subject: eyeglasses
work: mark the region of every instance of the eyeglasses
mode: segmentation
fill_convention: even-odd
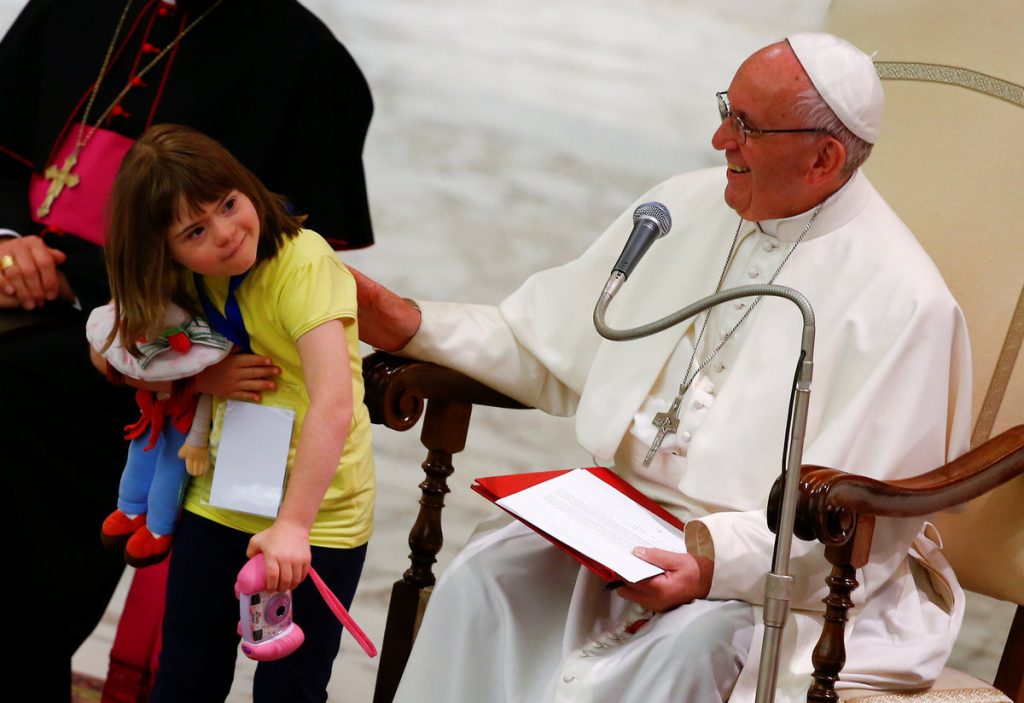
[[[730,119],[732,128],[738,136],[738,140],[742,144],[746,143],[748,135],[753,133],[759,135],[785,133],[820,133],[829,134],[828,130],[820,128],[782,129],[758,129],[747,126],[739,114],[732,112],[728,99],[728,90],[716,93],[719,112],[722,120]]]

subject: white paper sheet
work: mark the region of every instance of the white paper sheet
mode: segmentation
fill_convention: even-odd
[[[636,546],[653,547],[685,553],[685,542],[681,531],[651,513],[628,497],[584,469],[577,469],[499,500],[498,504],[569,546],[613,570],[631,583],[665,572],[631,554]]]
[[[272,518],[276,517],[283,493],[286,468],[295,414],[291,409],[230,400],[226,404],[211,487],[210,504],[219,507]]]

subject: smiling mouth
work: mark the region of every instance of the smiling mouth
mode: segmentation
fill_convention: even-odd
[[[741,174],[750,172],[750,167],[743,167],[729,163],[728,166],[728,170],[733,173]]]
[[[223,261],[227,261],[233,258],[240,250],[244,242],[244,238],[243,236],[227,255],[223,259]]]

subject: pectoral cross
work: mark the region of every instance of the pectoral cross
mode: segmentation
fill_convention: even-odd
[[[648,452],[643,461],[643,466],[649,466],[668,433],[669,434],[677,432],[680,422],[678,416],[679,409],[682,399],[683,393],[681,392],[675,399],[667,412],[658,412],[652,422],[653,426],[658,427],[658,432],[653,441]]]
[[[79,182],[79,175],[69,173],[77,162],[77,153],[72,153],[66,159],[62,167],[58,169],[55,164],[47,168],[44,174],[45,178],[51,182],[44,200],[37,209],[37,217],[42,218],[48,215],[54,202],[62,192],[65,187],[73,189]]]

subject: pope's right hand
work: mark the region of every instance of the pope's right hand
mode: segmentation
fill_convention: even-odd
[[[353,267],[347,266],[357,284],[357,294],[359,335],[361,340],[377,349],[385,351],[396,351],[406,347],[420,327],[421,315],[418,308],[376,281],[366,276]]]

